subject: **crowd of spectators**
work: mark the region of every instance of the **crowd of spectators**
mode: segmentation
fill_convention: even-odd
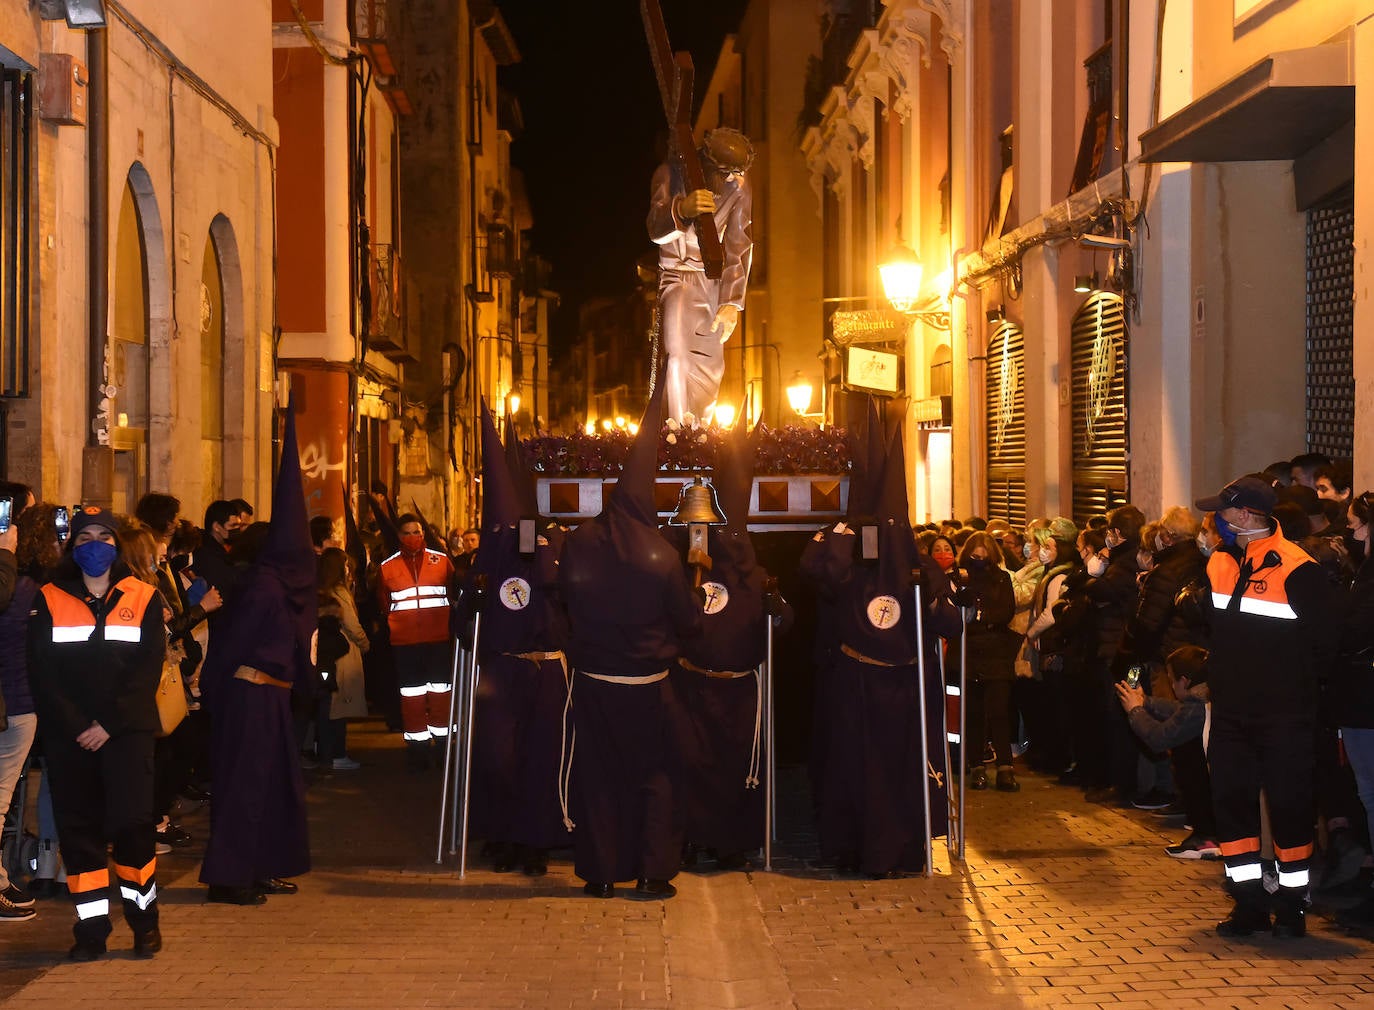
[[[918,543],[950,577],[953,600],[964,609],[965,637],[946,646],[946,677],[956,683],[961,663],[966,666],[963,756],[968,788],[1017,792],[1017,765],[1050,775],[1062,786],[1082,789],[1088,801],[1150,811],[1187,832],[1165,852],[1179,859],[1222,859],[1207,748],[1212,712],[1208,677],[1215,587],[1209,583],[1208,560],[1218,550],[1241,556],[1235,534],[1273,532],[1295,545],[1316,564],[1325,590],[1323,631],[1304,645],[1316,676],[1317,728],[1299,748],[1312,756],[1312,824],[1319,840],[1312,867],[1312,894],[1364,899],[1336,916],[1349,929],[1374,930],[1369,818],[1374,808],[1374,563],[1368,562],[1368,525],[1374,493],[1353,494],[1350,462],[1308,453],[1249,475],[1273,498],[1273,507],[1252,512],[1258,530],[1233,530],[1213,512],[1177,505],[1154,517],[1123,503],[1081,525],[1064,516],[1035,518],[1019,529],[999,519],[947,521],[916,528]],[[1265,884],[1273,891],[1284,868],[1266,843]],[[1300,682],[1308,674],[1297,668],[1279,673]]]

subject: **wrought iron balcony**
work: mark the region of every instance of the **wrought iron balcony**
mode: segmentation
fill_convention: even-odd
[[[389,17],[393,4],[392,0],[354,0],[353,10],[355,43],[371,62],[379,75],[388,78],[395,78],[397,70],[389,44],[393,40]]]

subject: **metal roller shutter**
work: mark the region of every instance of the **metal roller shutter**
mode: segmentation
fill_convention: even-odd
[[[987,354],[986,402],[987,462],[987,518],[1002,518],[1018,529],[1026,524],[1026,457],[1024,371],[1024,336],[1020,326],[1002,320],[990,337]]]
[[[1072,369],[1072,439],[1073,519],[1081,525],[1092,515],[1101,514],[1128,501],[1128,479],[1127,466],[1129,442],[1126,396],[1127,382],[1126,328],[1121,296],[1107,292],[1094,292],[1088,297],[1073,318],[1071,345]]]
[[[1306,351],[1306,451],[1348,458],[1353,456],[1354,402],[1353,343],[1354,251],[1354,213],[1353,194],[1348,194],[1336,203],[1307,211]]]

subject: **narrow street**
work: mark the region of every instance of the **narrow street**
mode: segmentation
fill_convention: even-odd
[[[776,873],[680,874],[678,899],[662,904],[585,898],[564,857],[540,881],[476,869],[459,882],[453,862],[434,864],[439,773],[407,774],[397,740],[374,721],[355,727],[350,749],[364,764],[356,774],[309,774],[315,868],[297,894],[254,908],[207,904],[197,878],[199,845],[161,859],[164,952],[151,962],[131,959],[129,934],[116,914],[110,954],[101,964],[66,963],[71,913],[65,900],[40,902],[38,919],[9,927],[0,956],[0,998],[6,1007],[303,1007],[604,1008],[896,1008],[1062,1006],[1374,1006],[1370,948],[1314,913],[1306,940],[1225,942],[1211,932],[1225,906],[1219,863],[1170,860],[1161,850],[1176,837],[1149,815],[1084,804],[1079,793],[1027,773],[1020,794],[970,793],[968,865],[953,870],[939,846],[935,878],[882,881],[835,880],[805,863],[814,841],[803,830],[804,791],[796,772],[784,778],[783,840]],[[184,820],[201,840],[208,820],[203,810]]]

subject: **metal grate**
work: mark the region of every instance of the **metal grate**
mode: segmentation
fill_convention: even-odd
[[[1354,403],[1355,387],[1353,371],[1354,225],[1353,194],[1348,194],[1336,203],[1307,211],[1306,328],[1306,451],[1347,458],[1353,457]]]
[[[1073,517],[1078,523],[1127,501],[1129,440],[1126,398],[1127,380],[1126,329],[1121,296],[1106,292],[1093,292],[1074,316],[1071,336]]]
[[[1017,528],[1026,524],[1026,454],[1024,376],[1024,334],[1020,327],[1004,320],[995,329],[989,340],[986,373],[987,518],[1002,518]]]
[[[32,134],[32,75],[6,69],[0,76],[0,397],[25,397],[29,392],[30,197]]]

